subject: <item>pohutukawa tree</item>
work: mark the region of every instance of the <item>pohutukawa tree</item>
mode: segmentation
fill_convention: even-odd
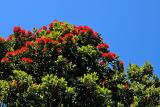
[[[103,40],[99,34],[87,26],[76,26],[55,20],[47,26],[44,26],[39,29],[35,29],[32,31],[27,31],[19,27],[14,27],[13,32],[7,39],[0,38],[0,101],[10,106],[39,107],[108,107],[106,106],[119,107],[145,107],[160,106],[160,81],[158,77],[154,75],[152,66],[147,62],[141,68],[137,65],[130,65],[125,73],[123,63],[120,59],[119,61],[119,56],[109,50],[109,45],[103,42]]]

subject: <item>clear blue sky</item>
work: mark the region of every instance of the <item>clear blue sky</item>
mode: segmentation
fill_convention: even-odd
[[[160,47],[159,49],[160,43],[160,0],[78,0],[19,0],[2,0],[0,3],[0,36],[6,37],[13,32],[12,31],[13,26],[21,26],[26,29],[30,30],[34,27],[39,27],[43,25],[47,25],[55,19],[77,25],[87,25],[91,27],[98,32],[101,33],[106,43],[110,44],[111,47],[110,50],[118,54],[123,61],[124,61],[126,66],[130,63],[135,63],[141,65],[146,61],[150,61],[153,65],[155,69],[155,73],[160,76]]]

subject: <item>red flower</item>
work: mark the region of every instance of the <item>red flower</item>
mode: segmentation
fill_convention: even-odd
[[[116,55],[115,53],[110,52],[109,54],[109,58],[114,59],[115,59]]]
[[[38,38],[34,41],[38,44],[45,42],[44,41],[44,39],[42,38]]]
[[[15,51],[17,54],[20,54],[25,52],[29,49],[27,47],[23,47]]]
[[[92,32],[92,29],[88,26],[79,26],[79,30],[91,30]]]
[[[120,65],[124,65],[124,62],[122,61],[119,62]]]
[[[23,57],[22,56],[21,61],[28,63],[32,63],[34,61],[30,58]]]
[[[13,51],[9,51],[11,52],[7,52],[6,55],[7,56],[15,56],[17,54]]]
[[[100,44],[96,47],[99,49],[105,49],[109,48],[109,45],[104,43],[102,44]]]
[[[98,36],[98,33],[97,32],[93,32],[93,36],[96,37]]]
[[[55,23],[59,21],[57,19],[52,22]]]
[[[13,28],[13,32],[16,33],[21,33],[22,29],[21,27],[17,26]]]
[[[108,53],[104,53],[103,52],[102,57],[108,57]]]
[[[0,41],[4,41],[5,39],[2,37],[0,37]]]
[[[100,65],[104,65],[104,62],[102,61],[101,60]]]
[[[5,62],[9,61],[9,59],[5,57],[1,59],[1,62]]]
[[[52,22],[51,25],[50,23],[48,27],[50,28],[48,29],[52,29],[54,25]]]
[[[28,41],[25,43],[25,47],[31,46],[35,45],[30,41]]]
[[[36,39],[34,38],[37,36],[33,35],[31,37],[32,39]]]
[[[6,55],[7,56],[15,56],[19,54],[21,54],[27,51],[29,49],[27,47],[23,47],[14,51],[7,52]]]
[[[21,54],[27,51],[29,49],[27,47],[23,47],[21,48],[11,52],[7,52],[6,55],[7,56],[15,56],[19,54]]]
[[[23,29],[22,29],[20,33],[25,36],[27,35],[27,31]]]
[[[76,26],[74,26],[74,28],[72,32],[73,34],[78,35],[79,35],[79,28]]]
[[[68,33],[63,36],[65,37],[70,37],[75,36],[71,33]]]
[[[88,32],[88,30],[80,30],[80,33],[84,33]]]
[[[49,34],[52,32],[49,30],[48,29],[46,33]]]
[[[13,36],[15,35],[10,35],[7,39],[7,41],[13,41],[15,37]]]
[[[61,35],[59,38],[60,43],[61,42],[65,40],[64,39]]]
[[[90,27],[86,26],[77,26],[79,27],[75,26],[74,25],[73,34],[79,35],[79,33],[84,33],[82,34],[89,32],[91,33],[93,37],[97,37],[98,35],[98,33],[92,30]]]
[[[42,29],[43,30],[47,30],[47,27],[46,26],[42,26],[41,30]]]
[[[65,22],[60,22],[61,25],[65,24],[63,23]]]
[[[46,26],[42,26],[39,30],[38,28],[38,33],[39,33],[43,30],[47,30],[47,27]]]
[[[93,31],[90,27],[86,26],[79,26],[78,28],[82,34],[83,33],[89,32],[93,33]]]
[[[107,57],[113,60],[114,59],[116,58],[116,54],[114,53],[110,52],[108,53],[104,53],[103,52],[102,57]]]
[[[28,31],[27,34],[27,36],[32,36],[34,34],[30,31]]]
[[[55,23],[59,21],[57,20],[55,20],[51,23],[50,23],[48,27],[50,28],[48,29],[52,29]]]
[[[40,37],[42,38],[37,38],[35,41],[35,43],[39,44],[44,43],[44,44],[51,43],[58,44],[59,42],[50,38],[44,37]]]

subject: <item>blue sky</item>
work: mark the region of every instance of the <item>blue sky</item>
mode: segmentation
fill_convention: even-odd
[[[78,0],[43,0],[28,0],[24,1],[20,0],[2,0],[0,7],[0,33],[3,37],[7,37],[8,35],[12,33],[12,28],[15,26],[20,26],[26,29],[30,30],[34,27],[39,27],[43,25],[47,25],[55,19],[77,25],[88,25],[96,31],[102,34],[105,42],[111,45],[110,50],[118,54],[123,61],[124,61],[126,66],[130,63],[141,65],[143,65],[145,61],[150,61],[153,65],[155,70],[154,72],[160,76],[160,51],[159,47],[160,33],[160,0]]]

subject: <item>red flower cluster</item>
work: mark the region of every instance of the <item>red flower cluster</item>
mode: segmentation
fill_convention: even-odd
[[[49,27],[48,25],[49,29],[52,29],[53,28],[55,23],[59,21],[58,20],[54,20],[50,25],[49,23]]]
[[[62,41],[66,40],[66,41],[71,39],[74,35],[72,33],[68,33],[63,36],[65,37],[60,37],[60,41]]]
[[[51,33],[51,30],[47,30],[46,33],[49,34]]]
[[[68,33],[63,36],[65,37],[71,37],[75,36],[71,33]]]
[[[22,56],[21,61],[28,63],[33,63],[33,60],[30,58],[23,57]]]
[[[59,38],[60,43],[61,42],[65,41],[64,40],[64,39],[61,35]]]
[[[27,36],[32,36],[34,34],[30,31],[27,31],[18,26],[17,26],[13,28],[13,32],[16,33],[23,35],[24,37]]]
[[[32,46],[34,45],[33,42],[29,41],[28,40],[25,44],[25,47]]]
[[[44,43],[45,43],[45,44],[50,42],[50,43],[54,42],[57,43],[59,42],[50,38],[44,37],[40,37],[42,38],[37,38],[35,41],[35,43],[39,44]]]
[[[28,31],[27,34],[28,36],[32,36],[34,34],[30,31]]]
[[[1,59],[1,62],[5,62],[10,61],[8,60],[10,59],[5,57]]]
[[[29,49],[27,47],[23,47],[21,48],[16,50],[11,52],[11,51],[6,53],[6,56],[15,56],[23,53],[27,51]]]
[[[22,32],[22,28],[18,26],[17,26],[13,28],[13,32],[16,33],[21,33]]]
[[[120,65],[124,65],[124,62],[122,61],[119,62]]]
[[[15,51],[17,54],[20,54],[25,52],[29,49],[27,47],[23,47]]]
[[[111,52],[107,53],[103,53],[102,56],[102,57],[106,57],[112,59],[112,60],[116,58],[116,54]]]
[[[102,61],[101,60],[100,65],[104,65],[104,62]]]
[[[4,41],[5,39],[2,37],[0,37],[0,41]]]
[[[39,33],[43,30],[47,30],[47,27],[46,26],[42,26],[39,30],[38,28],[38,33]]]
[[[9,51],[11,52],[7,52],[6,55],[7,56],[15,56],[17,54],[13,51]]]
[[[105,49],[109,48],[109,45],[104,43],[102,44],[100,44],[96,47],[99,49]]]
[[[27,31],[18,26],[16,27],[14,27],[13,32],[16,33],[24,35],[27,35]]]
[[[79,26],[78,29],[81,30],[79,31],[83,33],[88,32],[93,32],[93,31],[90,27],[86,26]]]
[[[59,42],[63,44],[67,43],[71,43],[75,44],[78,40],[79,39],[75,36],[74,35],[73,33],[69,33],[65,34],[63,37],[63,35],[59,37]]]
[[[85,41],[86,40],[88,40],[88,36],[91,36],[91,40],[93,37],[95,40],[99,39],[98,37],[98,33],[91,29],[90,27],[86,26],[72,26],[66,24],[62,22],[58,22],[58,20],[54,20],[49,26],[43,26],[39,29],[38,30],[36,34],[31,33],[33,32],[27,31],[18,26],[16,27],[14,27],[13,32],[16,34],[12,34],[14,35],[10,37],[12,40],[14,36],[18,43],[19,41],[20,40],[24,40],[25,46],[20,49],[18,49],[12,52],[8,52],[7,51],[6,56],[14,56],[25,52],[29,49],[26,47],[31,46],[35,45],[34,44],[34,43],[39,44],[45,44],[49,43],[56,44],[62,43],[60,44],[73,43],[73,44],[77,42],[79,38],[79,36],[84,36]],[[102,59],[105,58],[109,60],[110,61],[114,60],[116,58],[116,54],[112,53],[113,52],[109,52],[106,50],[110,47],[108,46],[110,45],[103,43],[97,45],[97,49],[99,49]],[[37,36],[40,34],[38,33],[42,31],[43,30],[45,30],[46,33],[44,34],[50,34],[52,31],[53,30],[57,31],[56,30],[60,31],[62,35],[59,35],[55,40],[51,39],[53,38],[45,37],[45,35],[39,35],[43,37],[41,37]],[[32,59],[23,57],[23,58],[20,59],[25,62],[33,62]],[[26,39],[26,35],[27,35],[31,36],[34,41],[26,41],[29,40],[31,39]],[[57,53],[61,53],[63,47],[61,47],[56,49]],[[45,46],[42,49],[44,52],[49,50],[49,48]],[[98,63],[100,63],[100,65],[104,65],[104,60]],[[20,36],[15,37],[17,32]],[[120,65],[123,65],[123,62],[120,62]],[[23,39],[17,39],[17,37],[19,37]],[[1,37],[0,39],[1,41]],[[87,36],[87,39],[86,38]],[[34,38],[36,39],[33,39]]]
[[[12,41],[14,40],[15,36],[14,35],[10,35],[7,39],[7,41],[11,42]]]
[[[42,29],[43,30],[47,30],[47,27],[46,26],[42,26],[41,30]]]
[[[79,27],[75,26],[74,25],[73,33],[77,35],[81,34],[82,32],[82,34],[85,33],[89,32],[94,36],[92,37],[97,37],[98,35],[98,33],[92,30],[90,27],[86,26],[77,26]]]
[[[108,53],[104,53],[103,52],[102,57],[108,57]]]

